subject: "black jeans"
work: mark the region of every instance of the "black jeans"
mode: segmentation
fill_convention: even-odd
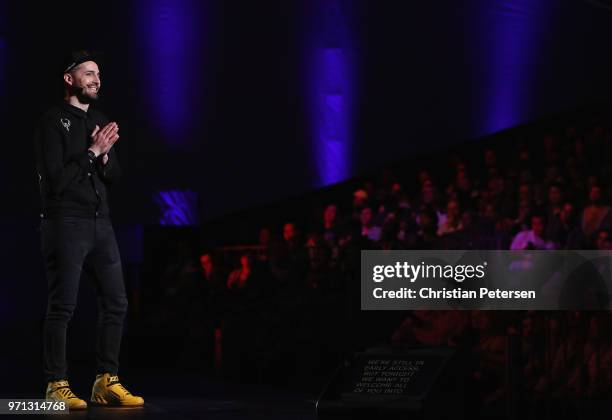
[[[66,346],[66,329],[77,303],[78,289],[82,271],[86,272],[93,278],[97,294],[98,314],[96,353],[97,372],[117,374],[123,323],[127,310],[127,301],[120,257],[114,231],[110,220],[106,218],[61,217],[41,220],[41,248],[46,269],[48,286],[48,300],[43,332],[44,372],[47,381],[67,379]]]

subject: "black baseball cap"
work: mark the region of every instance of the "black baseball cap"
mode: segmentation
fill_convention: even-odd
[[[102,54],[101,52],[85,50],[76,50],[78,51],[73,51],[66,55],[64,59],[62,67],[63,73],[67,73],[68,72],[80,64],[87,61],[94,61],[99,64]]]

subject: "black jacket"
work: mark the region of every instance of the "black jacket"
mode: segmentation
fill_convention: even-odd
[[[42,205],[41,217],[75,216],[84,217],[110,217],[107,196],[107,187],[118,180],[120,173],[119,165],[114,147],[110,150],[107,164],[103,165],[101,156],[94,160],[90,160],[87,149],[91,144],[91,134],[97,125],[101,128],[108,123],[108,118],[100,112],[90,107],[88,113],[63,101],[48,110],[38,123],[35,136],[36,161]]]

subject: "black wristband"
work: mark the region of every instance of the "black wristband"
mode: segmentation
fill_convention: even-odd
[[[96,159],[96,155],[92,150],[88,149],[88,154],[91,164]]]

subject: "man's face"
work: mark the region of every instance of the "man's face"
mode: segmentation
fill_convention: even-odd
[[[610,239],[609,234],[609,232],[605,231],[600,231],[597,236],[596,242],[597,248],[597,249],[601,250],[605,250],[606,248],[606,244],[609,240]]]
[[[423,183],[422,190],[422,198],[423,202],[427,204],[431,204],[434,200],[435,196],[435,191],[432,180],[427,180]]]
[[[549,203],[552,205],[560,205],[562,201],[563,198],[561,189],[557,186],[551,186],[549,189],[549,195],[548,193]]]
[[[329,205],[325,208],[324,215],[324,221],[328,223],[332,223],[335,221],[337,213],[337,207],[334,205]]]
[[[570,203],[565,203],[563,207],[562,211],[560,215],[561,220],[565,223],[569,223],[573,217],[574,213],[574,208],[572,204]]]
[[[240,258],[240,263],[242,267],[245,267],[249,266],[249,257],[246,255],[242,255]]]
[[[599,203],[601,200],[601,196],[602,196],[601,192],[601,188],[598,186],[592,186],[590,190],[590,192],[589,197],[591,201],[595,203]]]
[[[90,103],[96,101],[99,95],[99,90],[101,86],[100,74],[97,63],[91,61],[87,61],[79,65],[69,73],[64,73],[64,82],[68,85],[69,93],[76,96],[83,103]]]
[[[457,174],[457,184],[460,189],[466,191],[470,189],[471,183],[468,176],[466,171],[462,171]]]
[[[529,201],[531,197],[531,190],[529,186],[530,185],[524,184],[519,187],[519,200],[524,201]]]
[[[260,244],[266,245],[267,244],[270,242],[270,236],[271,238],[270,230],[266,228],[262,228],[260,231],[259,236],[259,240]]]
[[[368,207],[363,209],[360,216],[360,219],[362,226],[367,226],[369,225],[371,221],[373,216],[372,209]]]
[[[212,262],[211,258],[209,254],[205,254],[200,257],[200,261],[201,265],[204,270],[209,271],[211,268],[212,270]]]
[[[538,216],[535,216],[531,218],[531,226],[534,233],[536,235],[541,237],[543,235],[544,231],[544,222],[543,218]]]
[[[291,223],[286,223],[283,228],[283,236],[286,241],[289,241],[293,239],[295,235],[295,226]]]
[[[458,202],[454,201],[450,201],[447,205],[447,213],[448,217],[454,219],[454,220],[458,219],[460,215],[460,211]]]

